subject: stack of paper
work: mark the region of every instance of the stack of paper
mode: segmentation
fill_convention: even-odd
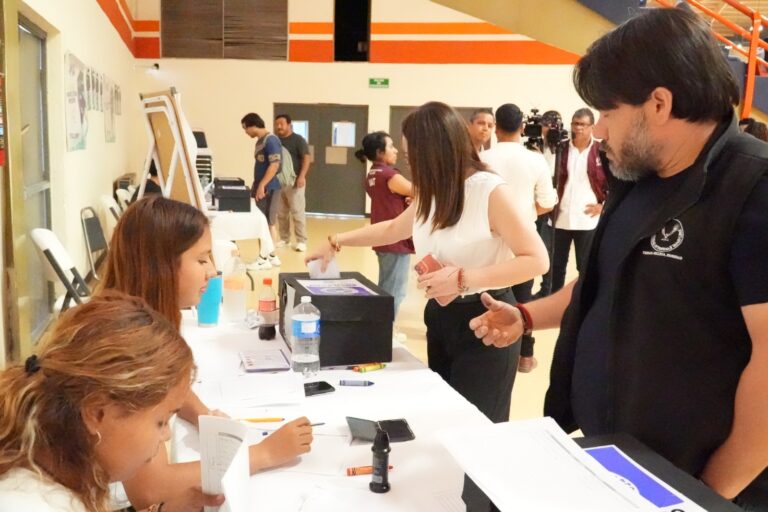
[[[583,511],[608,510],[612,512],[658,510],[619,480],[579,447],[561,430],[550,417],[531,420],[494,424],[486,427],[445,431],[438,434],[441,441],[464,470],[502,511],[535,510],[539,512]]]

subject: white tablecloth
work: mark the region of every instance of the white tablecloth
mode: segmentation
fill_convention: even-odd
[[[229,240],[236,241],[240,240],[259,239],[261,244],[260,255],[264,258],[274,251],[274,245],[269,230],[267,219],[256,206],[254,200],[251,198],[251,212],[238,212],[209,210],[208,215],[211,221],[212,239],[217,240]]]
[[[280,416],[289,420],[304,414],[312,421],[326,423],[314,429],[315,439],[312,452],[286,467],[265,471],[251,477],[254,511],[362,511],[464,511],[460,496],[463,484],[463,473],[446,450],[436,440],[434,432],[447,427],[476,427],[491,424],[488,419],[400,345],[395,344],[392,361],[386,369],[362,374],[343,369],[323,369],[315,380],[326,380],[336,388],[336,392],[307,398],[301,405],[272,407],[258,415]],[[223,325],[213,328],[198,328],[191,319],[185,319],[182,330],[194,353],[199,369],[196,389],[200,390],[209,382],[244,375],[238,354],[240,350],[283,347],[282,340],[260,341],[256,332],[237,325]],[[371,444],[351,440],[345,419],[346,415],[375,420],[406,418],[415,435],[416,440],[393,444],[389,463],[395,466],[389,475],[392,490],[385,494],[374,494],[368,488],[371,476],[346,477],[345,468],[372,464]],[[173,430],[172,451],[175,460],[179,462],[199,459],[197,431],[190,425],[180,419]],[[338,385],[341,378],[373,380],[375,385],[367,387],[343,387]],[[242,417],[243,412],[224,407],[224,411],[235,417]],[[213,408],[219,404],[207,403]]]

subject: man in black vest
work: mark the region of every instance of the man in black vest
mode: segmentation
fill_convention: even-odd
[[[695,14],[677,9],[654,9],[638,15],[595,42],[574,69],[574,85],[583,99],[601,113],[593,134],[601,140],[609,178],[609,192],[585,269],[578,279],[551,296],[517,308],[483,297],[489,311],[469,323],[486,345],[505,346],[517,340],[523,330],[560,327],[545,404],[545,414],[554,417],[567,432],[580,427],[586,436],[627,432],[726,497],[751,510],[768,510],[768,253],[768,145],[739,132],[732,107],[740,101],[737,83],[708,29]]]

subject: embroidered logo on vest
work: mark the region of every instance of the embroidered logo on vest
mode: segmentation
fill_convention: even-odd
[[[650,244],[653,251],[643,251],[643,255],[650,255],[667,257],[679,260],[683,260],[682,256],[671,254],[671,252],[678,248],[683,243],[684,237],[684,229],[682,223],[677,219],[672,219],[665,224],[659,231],[650,238]]]

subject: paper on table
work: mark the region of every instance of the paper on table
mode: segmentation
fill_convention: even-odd
[[[229,379],[218,381],[209,381],[201,383],[198,390],[200,398],[205,402],[219,408],[229,406],[248,407],[283,404],[295,404],[302,403],[305,398],[303,384],[303,377],[299,374],[289,371],[288,372],[264,374],[247,374]]]
[[[660,511],[684,510],[688,512],[704,512],[703,508],[693,502],[638,464],[615,445],[586,448],[585,452],[595,459],[618,479],[638,493],[651,503]]]
[[[199,425],[202,483],[202,491],[207,494],[225,494],[225,503],[220,507],[205,507],[205,512],[246,512],[252,510],[249,506],[249,454],[246,442],[247,427],[236,421],[225,418],[212,416],[200,416]]]
[[[343,470],[350,442],[350,438],[347,434],[342,436],[336,435],[314,435],[312,444],[311,451],[302,455],[300,459],[291,464],[281,466],[272,470],[277,471],[285,471],[323,475],[335,476],[339,476],[343,475]]]
[[[307,263],[310,279],[340,279],[340,273],[337,261],[333,259],[329,261],[325,271],[321,271],[321,259],[312,260]]]
[[[484,427],[441,431],[437,436],[462,468],[502,511],[522,510],[553,511],[582,511],[609,510],[613,512],[647,510],[652,510],[640,496],[633,493],[581,449],[556,424],[550,417],[496,424]]]

